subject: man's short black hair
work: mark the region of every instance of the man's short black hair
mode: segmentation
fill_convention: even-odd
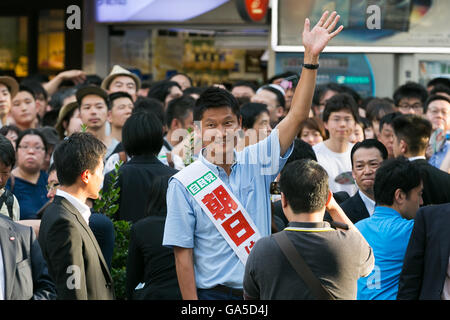
[[[285,101],[285,97],[283,93],[279,90],[273,87],[273,85],[265,85],[260,88],[259,88],[257,92],[260,90],[264,90],[269,91],[275,94],[277,99],[277,107],[280,106],[284,109],[285,107],[286,102]]]
[[[408,150],[411,155],[417,155],[425,151],[428,145],[429,140],[432,132],[432,125],[430,121],[420,116],[411,114],[405,114],[395,118],[392,125],[394,130],[394,132],[398,139],[404,140],[408,146]]]
[[[353,168],[353,156],[356,151],[361,148],[369,149],[374,148],[378,149],[380,153],[383,160],[383,161],[387,159],[388,157],[388,152],[385,146],[381,142],[376,139],[365,139],[364,141],[358,142],[352,147],[351,152],[351,163]]]
[[[103,80],[99,75],[95,74],[88,74],[90,75],[86,75],[86,79],[83,84],[86,85],[95,85],[99,87],[101,87],[101,84]]]
[[[379,125],[379,132],[381,133],[382,130],[384,125],[391,125],[392,127],[392,124],[395,118],[403,115],[402,113],[398,112],[395,112],[384,115],[380,120]]]
[[[430,91],[430,95],[439,95],[446,94],[450,96],[450,87],[445,86],[440,84],[438,84],[433,87],[434,88]]]
[[[157,82],[153,83],[148,92],[147,97],[152,98],[154,98],[164,103],[166,98],[170,93],[171,88],[175,86],[179,88],[181,91],[181,87],[177,82],[173,81],[166,80],[162,80]]]
[[[163,126],[165,122],[165,115],[164,106],[162,102],[156,99],[152,98],[138,97],[134,105],[134,109],[133,109],[132,113],[145,112],[151,112],[155,114],[160,121]]]
[[[264,112],[266,112],[269,116],[269,112],[266,104],[258,103],[254,103],[250,102],[242,105],[240,111],[242,118],[242,128],[245,129],[252,129],[258,116]]]
[[[423,86],[418,83],[412,82],[407,82],[407,83],[403,85],[396,89],[393,96],[394,102],[396,106],[399,106],[399,102],[404,98],[416,98],[418,99],[424,104],[428,96],[428,92],[427,91]]]
[[[24,79],[20,84],[29,88],[33,91],[34,95],[32,96],[36,97],[34,98],[42,96],[43,99],[47,101],[48,97],[48,93],[47,92],[39,81],[27,79]]]
[[[62,141],[56,148],[53,155],[59,183],[64,186],[70,186],[75,184],[77,180],[85,170],[94,171],[103,159],[106,153],[106,147],[103,143],[90,133],[84,132],[74,133],[70,136]]]
[[[394,195],[396,190],[400,189],[408,195],[410,191],[420,185],[422,179],[420,170],[416,163],[412,162],[405,158],[399,157],[400,158],[386,160],[376,171],[374,186],[374,197],[377,205],[384,205],[391,206],[394,202]]]
[[[426,102],[425,101],[424,109],[424,113],[426,113],[428,109],[429,104],[434,101],[438,100],[442,100],[447,102],[450,103],[450,99],[445,96],[441,95],[440,95],[434,94],[436,95],[430,95]]]
[[[195,104],[195,99],[189,96],[181,96],[170,101],[167,108],[165,116],[167,126],[170,130],[171,126],[172,120],[175,119],[182,121],[188,117],[189,113],[193,111]]]
[[[110,108],[109,106],[110,111],[113,107],[114,102],[116,99],[123,98],[127,98],[131,100],[132,103],[133,101],[133,99],[129,93],[122,91],[117,91],[119,92],[114,92],[110,94],[109,93],[108,99],[110,103],[109,104]]]
[[[0,135],[0,161],[4,166],[9,167],[13,170],[15,163],[15,151],[13,146],[11,142],[5,137],[6,136]]]
[[[395,112],[395,107],[394,103],[391,99],[387,98],[374,98],[367,104],[366,111],[366,118],[370,121],[380,121],[383,116],[387,114]]]
[[[361,96],[357,91],[350,87],[345,85],[340,85],[342,91],[340,92],[345,93],[346,93],[352,96],[356,103],[358,108],[362,101]]]
[[[227,107],[231,108],[232,111],[236,116],[238,120],[240,116],[239,104],[235,97],[228,91],[217,87],[208,87],[200,96],[195,105],[194,110],[193,116],[195,121],[201,121],[204,112],[208,109],[214,108]]]
[[[298,75],[294,72],[290,71],[288,71],[278,74],[275,75],[269,79],[268,80],[267,82],[270,83],[274,83],[275,80],[287,78],[293,76],[294,76]]]
[[[243,86],[248,87],[254,91],[252,92],[256,93],[257,89],[257,86],[252,82],[243,80],[238,80],[240,81],[236,81],[232,86],[232,89],[236,87]]]
[[[351,113],[355,122],[357,122],[359,117],[358,114],[358,107],[355,101],[352,96],[346,93],[339,93],[327,100],[323,114],[323,121],[324,123],[328,122],[329,116],[330,118],[331,113],[336,112],[343,111],[347,111]]]
[[[427,87],[440,85],[448,87],[450,90],[450,79],[448,78],[440,77],[439,77],[431,79],[427,84]]]
[[[315,153],[311,145],[301,139],[295,138],[294,141],[294,146],[293,150],[291,154],[287,160],[285,166],[289,163],[295,161],[304,159],[317,161],[317,158]]]
[[[183,90],[183,95],[184,95],[198,94],[200,96],[203,92],[206,89],[202,87],[198,87],[192,86]]]
[[[32,89],[32,88],[26,85],[22,84],[21,85],[20,83],[18,92],[26,91],[27,92],[33,97],[33,100],[36,100],[36,94]]]
[[[321,102],[321,97],[322,99],[323,95],[327,90],[326,85],[324,84],[319,84],[315,87],[312,101],[312,105],[315,106],[319,106]]]
[[[163,145],[163,129],[162,124],[154,112],[135,112],[126,121],[122,130],[122,143],[127,154],[131,156],[148,155],[158,155]]]
[[[316,162],[316,161],[303,159],[291,162],[285,166],[281,173],[279,184],[281,192],[283,192],[289,205],[294,213],[309,213],[316,212],[324,208],[326,204],[329,189],[328,184],[328,175],[325,169]]]
[[[166,80],[173,81],[172,79],[176,76],[179,75],[183,76],[187,78],[190,84],[190,86],[193,86],[193,81],[191,77],[188,74],[179,72],[176,73],[171,76]]]

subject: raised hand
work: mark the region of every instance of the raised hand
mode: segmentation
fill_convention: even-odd
[[[329,16],[329,12],[325,11],[319,21],[311,31],[310,28],[310,20],[306,17],[302,37],[303,44],[305,48],[305,57],[307,54],[317,58],[323,50],[331,39],[341,32],[344,26],[340,26],[334,31],[333,31],[339,21],[340,17],[335,11]]]

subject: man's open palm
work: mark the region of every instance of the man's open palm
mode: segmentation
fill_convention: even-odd
[[[326,46],[330,40],[338,34],[343,29],[342,25],[337,28],[333,33],[333,31],[340,17],[335,11],[328,17],[328,11],[325,11],[318,23],[314,27],[311,31],[310,28],[310,20],[307,18],[305,21],[302,39],[305,50],[309,52],[314,55],[319,55]]]

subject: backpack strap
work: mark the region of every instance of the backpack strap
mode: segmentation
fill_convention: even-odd
[[[12,192],[10,190],[6,189],[5,189],[4,193],[0,196],[0,208],[2,207],[4,203],[6,204],[8,212],[9,217],[13,220],[13,212],[14,196]]]
[[[327,289],[325,289],[317,277],[313,273],[297,250],[292,243],[292,242],[287,236],[286,232],[280,232],[273,234],[274,238],[291,265],[312,292],[314,297],[319,300],[334,300],[334,298]]]

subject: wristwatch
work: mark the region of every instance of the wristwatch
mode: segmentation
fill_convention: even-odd
[[[314,70],[319,68],[319,64],[302,64],[302,67],[309,69]]]

